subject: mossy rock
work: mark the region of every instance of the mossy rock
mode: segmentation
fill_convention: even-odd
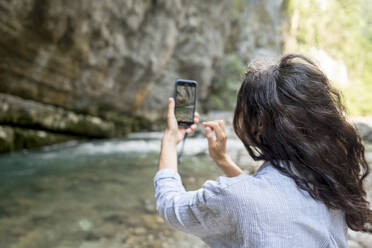
[[[36,148],[49,145],[66,142],[67,141],[81,139],[81,137],[72,136],[68,135],[53,133],[45,131],[39,130],[25,129],[17,127],[0,126],[0,152],[6,152],[18,150],[23,149],[27,149]]]

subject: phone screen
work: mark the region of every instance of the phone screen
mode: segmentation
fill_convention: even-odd
[[[193,123],[194,121],[194,108],[196,93],[196,89],[195,84],[185,83],[181,83],[183,82],[177,84],[176,92],[175,107],[175,112],[176,118],[178,122],[188,122]]]

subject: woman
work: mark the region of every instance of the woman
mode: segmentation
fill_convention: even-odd
[[[330,84],[327,78],[312,61],[303,55],[290,54],[281,58],[280,63],[266,66],[255,63],[249,67],[237,96],[237,102],[233,122],[234,131],[244,144],[253,160],[261,160],[265,162],[254,175],[248,175],[241,170],[226,153],[226,134],[223,121],[210,121],[203,123],[208,141],[210,155],[227,176],[220,176],[216,181],[208,180],[200,190],[186,192],[177,171],[176,144],[181,141],[185,133],[189,133],[195,130],[199,115],[195,113],[195,124],[186,130],[178,128],[174,113],[174,101],[170,98],[168,112],[168,125],[163,137],[159,163],[159,169],[154,178],[156,206],[161,217],[171,226],[178,230],[196,235],[211,247],[339,247],[347,247],[347,228],[371,233],[372,214],[363,186],[363,182],[369,171],[360,137],[352,126],[346,121],[339,93]],[[212,132],[217,136],[215,141]]]

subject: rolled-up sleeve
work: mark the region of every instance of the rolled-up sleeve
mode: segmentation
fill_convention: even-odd
[[[186,191],[182,183],[180,175],[174,169],[165,168],[158,171],[154,177],[154,186],[155,192],[156,208],[159,214],[165,221],[170,226],[180,231],[196,235],[203,238],[220,233],[226,232],[231,224],[231,220],[228,209],[226,209],[226,200],[223,191],[224,185],[218,180],[209,180],[204,183],[202,188],[194,191]]]

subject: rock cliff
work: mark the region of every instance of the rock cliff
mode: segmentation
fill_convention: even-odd
[[[160,128],[163,122],[167,98],[172,94],[174,80],[178,78],[188,78],[199,82],[199,102],[204,103],[215,84],[219,84],[227,45],[231,40],[231,30],[235,30],[234,44],[246,59],[257,48],[280,52],[280,37],[276,34],[281,1],[264,1],[274,3],[260,4],[255,1],[208,0],[204,1],[131,0],[125,1],[120,0],[104,1],[97,0],[71,1],[45,0],[10,0],[0,2],[0,151],[33,147],[81,137],[98,138],[121,137],[133,131]],[[237,3],[246,8],[244,18],[236,15]],[[261,12],[268,14],[264,21],[259,18]],[[207,109],[201,104],[197,107],[201,113]],[[240,28],[247,29],[240,36]],[[267,35],[269,30],[276,30],[273,34]]]
[[[174,78],[191,78],[200,81],[200,97],[205,99],[213,74],[215,62],[223,56],[225,38],[229,32],[230,2],[225,0],[213,1],[169,1],[161,0],[145,1],[98,1],[15,0],[0,2],[0,52],[1,56],[0,71],[1,112],[0,119],[3,143],[8,144],[3,150],[15,147],[29,146],[26,141],[13,147],[14,133],[18,133],[17,143],[21,140],[19,136],[33,131],[40,130],[47,136],[62,138],[66,135],[80,137],[107,137],[122,136],[134,130],[155,127],[149,122],[159,120],[167,98],[171,94]]]

